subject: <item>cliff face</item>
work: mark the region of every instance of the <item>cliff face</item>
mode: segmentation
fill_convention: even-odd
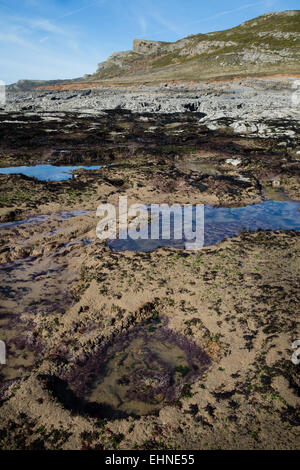
[[[164,43],[156,41],[144,40],[138,39],[134,39],[133,42],[133,51],[140,54],[158,54],[164,52],[165,48],[163,47]]]
[[[147,81],[182,79],[191,79],[191,80],[229,75],[256,73],[300,72],[300,9],[266,14],[252,20],[247,21],[236,27],[228,30],[189,36],[173,43],[138,39],[133,39],[133,50],[113,54],[107,61],[99,63],[97,72],[88,79],[107,79],[118,80],[118,76],[121,80]]]

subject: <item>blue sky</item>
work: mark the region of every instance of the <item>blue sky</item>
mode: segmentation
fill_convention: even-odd
[[[267,12],[299,8],[299,0],[247,0],[243,3],[238,0],[223,1],[219,0],[202,1],[197,0],[47,0],[0,0],[0,79],[9,84],[20,79],[38,79],[73,78],[81,76],[85,73],[93,73],[97,67],[97,63],[103,61],[113,52],[131,49],[133,39],[138,38],[169,41],[175,41],[190,34],[203,33],[233,27],[246,20]]]

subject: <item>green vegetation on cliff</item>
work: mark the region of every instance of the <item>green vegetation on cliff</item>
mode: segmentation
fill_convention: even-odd
[[[266,14],[252,20],[247,21],[236,27],[226,30],[203,34],[192,35],[172,43],[134,39],[132,51],[113,54],[107,61],[100,64],[95,74],[89,76],[88,80],[108,80],[116,83],[143,82],[152,82],[178,79],[191,80],[212,78],[230,75],[276,73],[300,73],[300,9]]]

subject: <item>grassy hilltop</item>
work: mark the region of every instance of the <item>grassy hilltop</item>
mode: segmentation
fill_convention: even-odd
[[[101,80],[124,83],[133,82],[154,82],[164,80],[198,80],[234,75],[285,73],[300,73],[300,10],[293,10],[266,14],[254,19],[247,21],[236,27],[226,30],[203,34],[192,35],[173,43],[141,40],[135,39],[133,43],[133,50],[114,54],[105,62],[99,64],[98,69],[95,74],[85,77],[87,81]]]

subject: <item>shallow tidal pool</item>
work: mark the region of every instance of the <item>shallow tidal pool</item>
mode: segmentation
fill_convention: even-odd
[[[259,230],[300,230],[300,203],[296,201],[286,201],[268,200],[258,204],[248,205],[244,207],[229,208],[210,206],[204,206],[204,246],[214,245],[227,238],[235,237],[243,230],[254,231]],[[162,213],[152,224],[152,228],[148,226],[148,239],[134,239],[130,237],[130,230],[128,231],[129,237],[126,239],[117,239],[108,241],[108,245],[112,250],[119,251],[151,251],[164,246],[183,249],[187,240],[182,232],[181,227],[183,227],[183,214],[171,216],[171,237],[164,233],[162,221]],[[159,233],[159,238],[155,239],[151,239],[151,231],[154,227],[154,232]],[[194,230],[196,221],[194,212],[190,224],[192,224]]]
[[[129,416],[139,416],[156,413],[164,406],[172,403],[188,392],[188,387],[207,370],[210,364],[210,358],[201,348],[187,338],[172,331],[160,320],[155,319],[133,327],[127,332],[119,335],[105,348],[101,348],[82,365],[78,365],[65,381],[53,377],[48,380],[48,387],[55,396],[68,407],[74,410],[102,418],[117,418]]]
[[[41,165],[29,166],[24,166],[12,167],[0,168],[0,174],[21,174],[29,177],[33,177],[41,181],[61,181],[66,180],[72,178],[72,171],[79,169],[91,170],[95,170],[101,168],[101,165],[89,166],[80,165],[72,166],[58,166],[47,164],[39,164]]]

